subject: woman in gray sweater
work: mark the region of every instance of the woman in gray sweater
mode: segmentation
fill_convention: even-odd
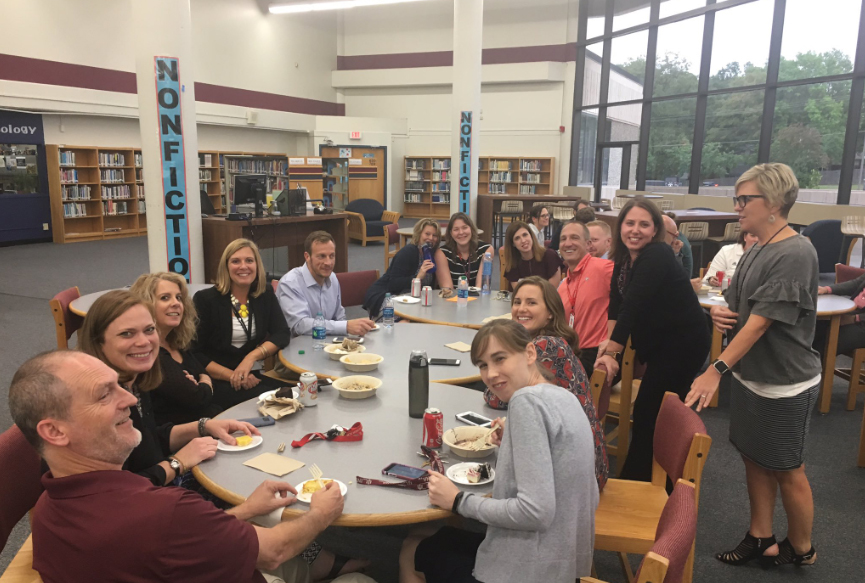
[[[492,441],[500,445],[492,499],[462,491],[444,475],[430,472],[429,498],[432,504],[488,525],[485,535],[446,526],[428,538],[412,535],[404,543],[400,561],[400,582],[454,583],[479,581],[486,583],[526,582],[569,583],[591,572],[594,531],[594,516],[598,501],[592,430],[578,400],[564,388],[550,384],[538,366],[536,349],[526,329],[514,321],[496,320],[482,327],[472,342],[471,361],[479,367],[483,381],[500,400],[509,403],[508,420],[497,419]]]

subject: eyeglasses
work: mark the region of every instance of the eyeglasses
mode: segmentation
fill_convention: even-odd
[[[540,218],[549,218],[550,216],[550,214],[548,213],[546,214],[542,214],[541,213]]]
[[[762,195],[742,195],[740,196],[733,196],[734,206],[739,206],[744,208],[751,199],[758,198],[766,198]]]

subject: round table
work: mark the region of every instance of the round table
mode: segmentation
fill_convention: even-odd
[[[422,437],[422,419],[409,418],[407,393],[404,382],[386,382],[372,398],[361,400],[344,400],[333,387],[321,391],[318,405],[276,421],[276,425],[260,428],[264,440],[261,446],[242,452],[217,452],[216,456],[193,469],[194,476],[211,493],[232,504],[242,503],[260,483],[267,479],[283,480],[295,485],[310,478],[308,468],[314,463],[322,469],[325,478],[338,479],[347,485],[344,512],[333,524],[337,526],[381,526],[417,523],[450,517],[451,512],[430,506],[428,492],[357,484],[357,476],[398,481],[381,473],[382,468],[396,462],[420,468],[425,459],[417,455]],[[430,382],[429,405],[443,410],[445,430],[464,425],[455,419],[455,414],[471,410],[493,419],[502,413],[487,407],[480,392]],[[280,478],[243,465],[245,461],[264,453],[276,453],[280,443],[287,444],[283,456],[304,462],[306,466]],[[290,443],[309,433],[325,431],[335,424],[348,427],[359,420],[363,425],[363,440],[356,442],[338,442],[312,441],[301,448],[293,449]],[[248,418],[259,414],[254,398],[225,411],[219,416],[230,418]],[[296,502],[283,511],[283,520],[295,518],[308,510],[308,504]],[[463,490],[483,495],[492,491],[492,484],[480,486],[460,486]],[[473,461],[458,457],[443,445],[442,452],[450,463]],[[496,453],[481,460],[494,464]]]
[[[817,301],[817,319],[830,320],[830,328],[827,337],[825,349],[820,393],[818,400],[818,410],[822,413],[828,413],[830,409],[832,384],[833,384],[838,338],[841,316],[856,310],[855,304],[851,299],[833,294],[819,295]],[[719,289],[715,287],[712,291],[698,293],[698,300],[703,308],[710,309],[714,306],[727,306],[726,301],[716,293]],[[713,326],[710,358],[713,362],[722,353],[722,333]],[[710,406],[717,406],[718,391],[717,390]]]
[[[365,352],[383,356],[384,360],[375,371],[364,373],[353,373],[337,360],[332,360],[326,352],[314,350],[312,337],[308,335],[293,338],[288,346],[279,353],[280,361],[290,370],[297,373],[314,372],[321,378],[336,378],[357,374],[372,376],[403,387],[407,386],[409,357],[413,349],[425,349],[429,358],[460,359],[460,366],[430,366],[430,381],[458,385],[470,384],[481,380],[478,370],[471,362],[469,354],[456,351],[443,345],[460,341],[470,345],[475,335],[476,330],[437,325],[405,323],[397,323],[389,330],[379,323],[379,330],[369,332],[364,338]],[[332,341],[333,337],[328,336],[327,341]],[[298,354],[301,349],[305,354]]]
[[[110,291],[114,291],[114,289],[109,290],[104,290],[84,295],[72,301],[69,306],[70,311],[75,314],[84,317],[89,309],[98,298]],[[188,284],[190,297],[201,290],[210,288],[213,284]],[[117,289],[129,290],[129,286],[122,288],[114,288]]]
[[[424,306],[420,303],[406,304],[395,302],[395,314],[402,318],[415,322],[453,326],[478,329],[484,324],[484,319],[510,314],[511,310],[510,301],[493,299],[500,293],[494,290],[491,294],[478,296],[464,307],[460,307],[455,301],[448,301],[438,296],[436,291],[433,295],[433,301],[431,306]]]
[[[405,245],[407,240],[413,236],[414,227],[404,227],[397,229],[397,232],[400,236],[400,242],[399,247],[401,248]],[[446,232],[447,226],[441,226],[441,237],[443,238]],[[480,236],[484,231],[480,229],[477,229],[477,232]]]

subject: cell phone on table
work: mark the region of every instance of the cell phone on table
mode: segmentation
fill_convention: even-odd
[[[436,358],[432,358],[428,360],[430,365],[459,366],[461,362],[460,359],[448,359]]]
[[[456,415],[456,418],[460,421],[467,424],[483,427],[490,427],[492,420],[474,412],[468,411]]]
[[[385,475],[410,480],[419,478],[424,476],[427,474],[427,470],[401,464],[393,463],[382,470],[382,474]]]
[[[275,424],[275,419],[268,415],[264,416],[254,417],[252,418],[240,419],[237,421],[245,422],[249,423],[255,427],[261,427],[273,425]]]
[[[354,341],[359,344],[363,344],[365,338],[354,336],[349,336],[347,338]],[[347,337],[334,337],[332,342],[337,344],[341,344]]]

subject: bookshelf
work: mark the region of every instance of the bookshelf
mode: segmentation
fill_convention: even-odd
[[[402,216],[409,218],[421,218],[446,219],[450,217],[450,157],[440,156],[406,156],[404,167],[404,207]]]
[[[288,156],[283,154],[235,154],[221,153],[220,158],[223,176],[220,186],[227,194],[227,198],[233,205],[234,197],[234,177],[241,174],[263,174],[267,176],[267,188],[266,193],[274,196],[283,190],[288,184]]]
[[[222,157],[218,151],[199,151],[199,180],[200,190],[206,192],[212,203],[217,214],[221,213],[225,206],[224,201],[223,173],[221,161]]]
[[[554,194],[554,158],[532,157],[480,157],[479,164],[478,192],[486,194],[541,195]]]

